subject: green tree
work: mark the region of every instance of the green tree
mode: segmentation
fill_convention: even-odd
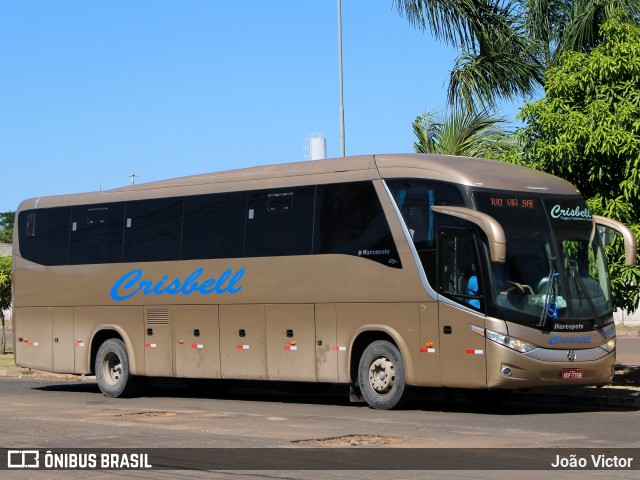
[[[440,154],[501,159],[516,145],[512,140],[512,133],[502,128],[505,120],[490,113],[485,109],[478,112],[457,107],[441,119],[435,112],[427,112],[417,117],[413,124],[413,129],[418,141],[414,143],[414,152],[419,153],[433,153]]]
[[[519,116],[527,125],[516,133],[523,149],[523,162],[533,168],[548,172],[566,179],[578,187],[587,200],[592,213],[608,216],[626,223],[640,240],[640,27],[625,20],[627,13],[620,11],[600,27],[602,42],[589,53],[565,52],[558,65],[547,72],[546,98],[526,105]],[[640,267],[629,268],[624,265],[622,249],[619,241],[608,248],[607,253],[611,271],[615,306],[631,311],[636,309],[639,301]]]
[[[5,323],[4,310],[11,308],[11,285],[12,261],[10,256],[0,256],[0,319],[2,328],[0,342],[0,353],[5,355],[6,351]]]
[[[616,8],[624,8],[637,23],[640,7],[640,0],[394,0],[396,7],[414,26],[424,29],[429,28],[436,38],[459,48],[461,52],[451,72],[448,89],[450,103],[462,102],[466,105],[478,105],[495,106],[497,101],[529,97],[545,84],[545,71],[556,63],[562,52],[573,50],[587,52],[599,44],[602,38],[601,26]]]
[[[5,243],[12,243],[13,231],[14,228],[15,212],[8,212],[0,213],[0,242]]]

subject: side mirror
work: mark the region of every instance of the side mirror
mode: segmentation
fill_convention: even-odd
[[[607,217],[593,215],[593,219],[597,227],[605,227],[613,230],[622,236],[624,241],[625,259],[625,264],[628,266],[634,266],[636,263],[637,245],[636,238],[634,234],[627,226],[622,223]]]
[[[498,263],[506,263],[506,237],[500,224],[492,217],[486,214],[465,207],[443,206],[432,206],[431,209],[436,213],[453,216],[473,223],[479,226],[486,235],[489,243],[490,256],[492,261]]]

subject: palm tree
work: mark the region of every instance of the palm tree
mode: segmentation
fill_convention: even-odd
[[[436,38],[459,48],[461,52],[451,73],[448,90],[449,103],[453,104],[461,102],[467,105],[494,106],[500,100],[513,100],[518,97],[529,97],[544,84],[544,72],[558,61],[562,52],[569,50],[589,51],[600,42],[599,26],[619,8],[628,12],[629,18],[637,23],[640,18],[640,0],[394,0],[396,7],[413,25],[423,29],[429,28]]]
[[[413,129],[418,141],[414,143],[414,152],[419,153],[433,153],[451,155],[500,159],[504,157],[516,147],[511,134],[500,126],[505,123],[504,119],[491,114],[485,109],[478,112],[459,106],[441,118],[435,112],[427,112],[417,117],[413,124]]]

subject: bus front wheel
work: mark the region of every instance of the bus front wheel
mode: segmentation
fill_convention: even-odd
[[[367,346],[360,359],[358,371],[358,383],[362,396],[371,407],[378,409],[390,409],[400,406],[405,396],[405,370],[401,354],[397,347],[388,341],[377,340]]]
[[[121,397],[131,393],[133,383],[133,377],[129,371],[129,361],[127,351],[123,342],[119,339],[111,338],[102,343],[97,353],[95,363],[95,372],[98,385],[103,394],[110,397]]]

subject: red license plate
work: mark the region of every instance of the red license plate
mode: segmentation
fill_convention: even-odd
[[[562,372],[562,380],[579,380],[583,378],[583,369],[563,369]]]

